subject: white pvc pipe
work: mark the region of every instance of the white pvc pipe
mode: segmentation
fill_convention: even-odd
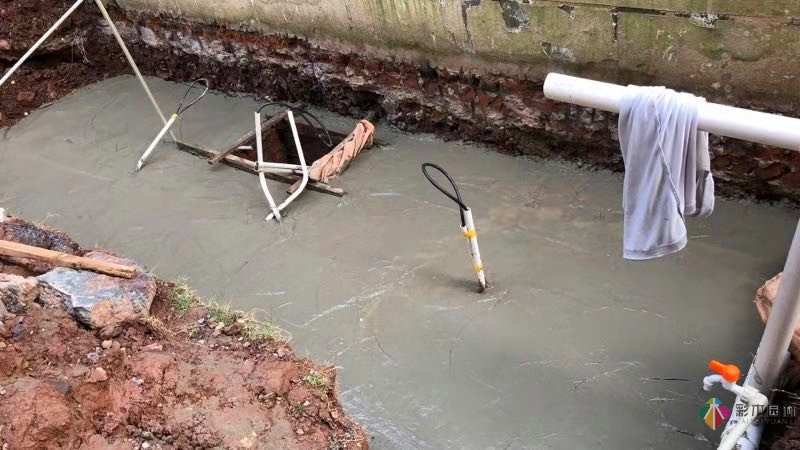
[[[51,34],[57,30],[62,24],[85,0],[77,0],[72,7],[67,10],[42,36],[11,68],[5,73],[0,81],[0,86],[2,86],[13,74],[18,68],[22,66],[29,57],[48,39]]]
[[[298,155],[302,168],[302,180],[300,186],[282,203],[278,206],[278,210],[282,210],[296,198],[298,197],[305,188],[309,180],[308,166],[307,167],[295,122],[292,111],[290,109],[287,113],[293,136]],[[265,220],[271,220],[274,214],[274,213],[268,216]]]
[[[759,446],[764,426],[764,421],[759,421],[750,424],[736,442],[737,450],[757,450]],[[723,439],[727,434],[736,433],[736,428],[739,422],[740,418],[736,416],[732,416],[728,421],[725,429],[722,435]],[[758,387],[757,383],[754,381],[755,375],[755,370],[752,363],[743,384]],[[777,372],[778,374],[783,373],[788,363],[791,356],[790,352],[786,351],[781,359],[780,366]],[[740,411],[746,408],[746,403],[741,396],[737,396],[734,406],[733,411]],[[763,393],[768,396],[771,394]]]
[[[785,366],[786,354],[794,332],[800,320],[800,221],[798,223],[782,274],[778,292],[763,334],[748,374],[745,383],[756,388],[767,397],[771,397],[773,388]]]
[[[736,416],[729,419],[722,434],[717,450],[756,450],[761,436],[761,425],[755,423],[756,419],[765,406],[769,405],[769,399],[746,381],[742,386],[727,380],[721,375],[717,373],[703,378],[703,390],[710,391],[715,384],[719,383],[727,391],[736,393],[737,405],[741,402],[742,407],[735,407]]]
[[[754,387],[767,397],[771,396],[773,387],[783,369],[789,344],[800,319],[800,221],[798,223],[786,261],[777,297],[755,356],[744,384]],[[709,103],[699,105],[698,118],[698,128],[713,133],[793,150],[800,150],[800,120],[792,118]],[[552,73],[545,80],[544,93],[547,98],[619,113],[619,102],[626,88],[618,85]],[[757,447],[758,431],[751,426],[748,430],[754,430],[753,436],[748,435],[738,438],[737,444],[743,448]],[[742,399],[738,397],[736,403],[742,403]]]
[[[477,234],[471,209],[463,210],[465,225],[462,229],[463,235],[467,238],[470,245],[470,249],[473,260],[473,267],[476,272],[481,290],[481,291],[485,290],[487,286],[484,269],[477,240]]]
[[[264,162],[258,164],[259,168],[273,168],[294,169],[302,169],[302,165],[289,164],[281,163]]]
[[[698,105],[698,128],[711,133],[797,151],[800,150],[800,119],[705,102]],[[555,73],[550,73],[545,80],[544,93],[546,98],[617,113],[620,108],[620,100],[628,87]]]
[[[288,174],[302,174],[302,170],[300,169],[275,168],[265,168],[257,168],[257,171],[265,173]]]
[[[261,116],[260,112],[255,112],[256,149],[257,151],[257,165],[260,165],[264,163],[263,157],[262,128]],[[278,208],[274,200],[269,191],[264,173],[259,171],[258,175],[261,187],[266,197],[273,214],[277,221],[281,221],[281,216]]]
[[[754,427],[753,424],[758,417],[759,411],[763,411],[769,403],[768,397],[760,393],[757,397],[748,402],[743,417],[739,417],[735,425],[729,429],[727,428],[722,435],[718,450],[733,450],[738,447],[738,450],[746,450],[750,449],[755,450],[757,444],[752,441],[752,437],[745,435],[746,431]],[[760,430],[759,426],[755,426],[755,428]],[[742,396],[741,392],[737,398]],[[760,440],[760,433],[758,436]]]
[[[169,120],[164,126],[151,143],[147,149],[141,157],[137,163],[136,172],[140,171],[144,164],[146,160],[174,123],[178,116],[177,114],[173,114]]]
[[[149,99],[163,123],[166,125],[167,120],[155,99],[139,69],[128,49],[124,41],[107,11],[101,0],[94,0],[103,17],[109,26],[122,51],[133,71],[136,77],[145,91]],[[177,143],[177,138],[171,130],[170,135],[173,141]]]

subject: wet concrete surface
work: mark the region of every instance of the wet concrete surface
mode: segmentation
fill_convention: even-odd
[[[652,262],[629,262],[621,259],[621,175],[584,170],[568,164],[507,157],[479,147],[378,129],[388,146],[366,151],[337,183],[349,193],[341,199],[309,191],[289,207],[283,224],[266,223],[267,205],[255,176],[223,166],[214,167],[163,142],[140,174],[132,175],[136,161],[161,126],[134,78],[120,77],[82,89],[0,133],[0,205],[17,215],[63,229],[85,246],[99,245],[130,256],[166,278],[185,276],[201,293],[242,309],[264,311],[289,333],[298,354],[339,366],[342,399],[350,415],[365,424],[375,448],[531,448],[552,449],[713,448],[720,432],[709,430],[696,412],[713,395],[731,407],[732,394],[699,392],[708,359],[717,358],[747,366],[762,329],[752,302],[755,288],[782,268],[797,214],[793,209],[721,199],[712,218],[690,223],[690,243],[684,252]],[[251,127],[255,100],[209,95],[174,130],[188,142],[219,150]],[[476,294],[467,245],[460,233],[457,210],[420,175],[419,166],[425,160],[442,164],[458,181],[465,199],[475,212],[481,247],[492,288]],[[184,93],[181,85],[150,79],[162,106],[172,105]],[[324,114],[324,121],[340,129],[352,128],[355,121]],[[270,182],[281,199],[286,185]]]

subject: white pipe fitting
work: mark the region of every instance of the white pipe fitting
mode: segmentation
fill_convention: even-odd
[[[768,398],[762,394],[755,388],[748,385],[741,387],[737,386],[738,390],[737,395],[739,395],[743,403],[747,406],[743,415],[738,417],[738,422],[731,428],[726,428],[722,435],[721,443],[718,448],[720,450],[733,450],[738,445],[740,450],[745,450],[743,447],[748,444],[754,444],[750,439],[741,439],[745,433],[761,411],[768,405]]]
[[[269,190],[266,182],[266,178],[263,172],[259,171],[258,175],[261,187],[267,199],[269,205],[273,213],[272,214],[278,222],[281,220],[280,210],[278,208]],[[264,163],[263,156],[262,130],[261,117],[260,112],[255,112],[256,149],[257,151],[257,162],[258,166]]]
[[[292,111],[290,109],[287,113],[299,159],[301,164],[299,165],[279,163],[264,162],[261,116],[260,112],[255,113],[256,148],[257,154],[257,161],[256,166],[261,186],[270,206],[272,212],[266,217],[267,221],[274,219],[279,222],[282,218],[280,212],[300,195],[305,188],[309,181],[309,174]],[[302,179],[299,188],[292,193],[286,200],[279,205],[276,204],[269,191],[266,181],[265,172],[280,173],[295,173],[300,170],[302,174]]]
[[[726,383],[720,374],[714,374],[706,376],[703,380],[703,388],[705,391],[709,391],[712,389],[713,385],[718,383],[722,384],[724,382]]]
[[[744,410],[743,414],[737,417],[735,425],[724,430],[718,450],[733,450],[738,445],[738,450],[745,450],[746,445],[754,443],[748,439],[742,439],[749,427],[768,404],[768,398],[759,392],[755,387],[747,385],[741,386],[735,383],[725,380],[721,374],[713,374],[703,378],[703,390],[710,391],[714,384],[720,383],[724,389],[735,394],[744,406],[741,410]],[[755,444],[751,448],[755,449]]]
[[[302,147],[293,114],[290,109],[287,113],[288,118],[291,128],[302,171],[302,178],[300,186],[282,203],[277,208],[278,211],[282,210],[298,197],[305,188],[309,180],[309,174]],[[271,220],[274,216],[276,219],[279,217],[273,209],[273,213],[267,216],[266,220]],[[261,138],[259,133],[259,143]]]

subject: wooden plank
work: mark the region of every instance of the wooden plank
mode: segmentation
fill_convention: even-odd
[[[290,195],[294,193],[300,186],[302,180],[298,180],[288,188],[286,192]]]
[[[136,268],[115,263],[87,258],[27,245],[5,240],[0,240],[0,256],[35,260],[61,267],[68,267],[76,269],[83,269],[117,277],[132,278],[136,275]]]
[[[233,146],[222,152],[217,154],[207,162],[212,165],[215,164],[234,152],[240,147],[245,145],[250,141],[255,139],[256,130],[253,130],[237,141]],[[262,123],[262,135],[276,126],[282,120],[288,117],[287,111],[284,111],[271,117]]]
[[[346,192],[342,189],[333,187],[323,183],[317,182],[309,178],[306,189],[331,195],[338,197],[343,197]],[[285,174],[265,173],[266,177],[289,184],[296,184],[299,186],[303,176],[291,174]]]
[[[256,174],[258,173],[255,162],[232,155],[228,155],[221,160],[225,164],[240,170]],[[179,149],[203,158],[212,158],[219,153],[215,151],[206,149],[202,147],[190,145],[179,141],[175,141]],[[331,195],[338,197],[342,197],[346,192],[342,189],[332,187],[326,184],[308,180],[307,189],[314,191]],[[288,174],[265,173],[265,176],[270,179],[289,184],[293,184],[302,177]]]

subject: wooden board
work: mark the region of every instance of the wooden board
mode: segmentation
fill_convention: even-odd
[[[5,240],[0,240],[0,256],[28,259],[39,261],[61,267],[68,267],[76,269],[83,269],[117,277],[132,278],[136,275],[136,268],[115,263],[87,258],[27,245]]]
[[[223,159],[227,156],[236,151],[242,146],[247,145],[248,141],[255,140],[256,131],[252,130],[251,132],[238,140],[235,144],[224,151],[209,159],[209,164],[215,164]],[[267,120],[262,122],[262,134],[270,130],[278,124],[282,120],[288,117],[287,111],[284,111],[271,117]]]
[[[225,164],[237,169],[252,173],[257,174],[256,162],[252,161],[232,155],[228,155],[220,160]],[[190,145],[176,140],[177,147],[182,150],[200,157],[209,159],[215,157],[220,153],[215,151],[206,149],[202,147]],[[308,180],[307,189],[339,197],[342,197],[345,193],[343,189],[332,187],[326,184]],[[265,176],[276,181],[292,184],[301,178],[300,176],[288,174],[265,173]]]

